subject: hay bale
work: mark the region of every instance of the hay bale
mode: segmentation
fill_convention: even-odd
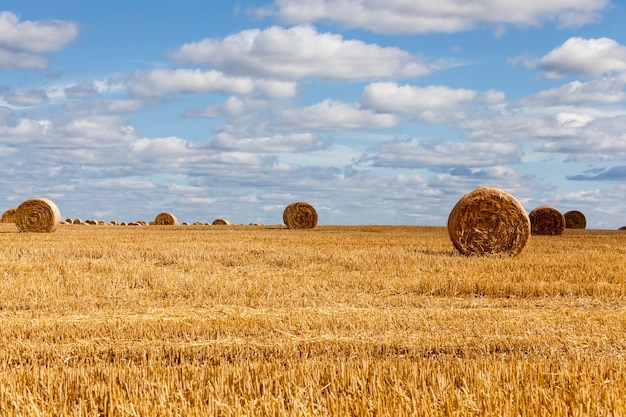
[[[96,220],[91,219],[87,219],[85,222],[85,224],[90,225],[96,225],[98,224]]]
[[[216,218],[212,223],[212,225],[232,225],[232,224],[229,220],[222,218]]]
[[[73,224],[83,224],[82,220],[80,218],[76,218],[75,220],[74,218]]]
[[[179,224],[177,218],[172,214],[168,212],[160,212],[155,218],[153,222],[154,225],[177,225]],[[141,223],[145,225],[145,222]]]
[[[534,209],[529,213],[529,217],[531,224],[531,235],[548,235],[553,236],[562,234],[566,226],[565,217],[559,210],[551,206],[540,206]]]
[[[46,198],[34,198],[22,202],[17,208],[15,215],[15,224],[20,232],[29,232],[48,233],[56,231],[60,224],[61,219],[59,210],[54,202]]]
[[[626,226],[623,226],[621,227],[617,229],[621,231],[626,231]]]
[[[305,202],[292,202],[284,209],[283,216],[284,225],[291,229],[311,229],[316,227],[318,220],[318,214],[313,206]]]
[[[586,219],[583,213],[576,210],[572,210],[565,213],[564,212],[564,216],[566,224],[566,228],[577,229],[586,229]]]
[[[450,238],[455,248],[464,255],[506,254],[513,256],[519,254],[525,246],[530,235],[530,223],[527,213],[517,199],[505,191],[494,187],[479,187],[463,196],[456,204],[450,212],[447,225]]]
[[[0,223],[15,223],[15,214],[17,210],[17,208],[8,208],[2,215],[2,219],[1,217]]]

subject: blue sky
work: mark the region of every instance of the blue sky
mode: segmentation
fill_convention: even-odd
[[[586,214],[588,227],[614,229],[626,224],[626,41],[626,8],[622,2],[603,0],[508,1],[420,0],[293,0],[221,2],[194,0],[157,0],[147,3],[109,0],[105,2],[20,0],[0,9],[0,207],[10,208],[31,197],[49,197],[58,205],[63,217],[122,221],[151,220],[161,211],[171,212],[182,222],[209,222],[221,216],[235,223],[282,223],[282,211],[291,201],[307,201],[318,210],[319,224],[390,224],[445,225],[450,210],[462,195],[481,185],[498,186],[516,196],[528,211],[546,203],[564,212],[577,209]]]

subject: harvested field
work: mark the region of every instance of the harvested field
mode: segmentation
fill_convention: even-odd
[[[626,240],[623,231],[566,229],[561,236],[531,236],[520,255],[468,257],[459,254],[450,241],[446,227],[375,226],[345,227],[318,226],[312,230],[294,230],[279,226],[160,226],[128,228],[105,225],[95,228],[63,223],[53,234],[18,233],[14,224],[0,224],[0,379],[0,409],[2,415],[228,416],[243,415],[277,416],[342,415],[410,416],[485,415],[501,416],[626,414]]]

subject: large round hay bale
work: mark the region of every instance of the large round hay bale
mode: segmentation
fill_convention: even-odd
[[[168,212],[161,212],[155,217],[154,224],[157,225],[178,225],[178,221],[176,217],[172,214]],[[146,222],[142,222],[143,225]]]
[[[545,206],[540,206],[534,209],[529,213],[529,217],[531,224],[531,235],[561,235],[566,227],[565,217],[559,210],[551,206],[543,205]]]
[[[10,208],[5,211],[4,212],[0,221],[2,223],[14,223],[15,221],[15,214],[17,210],[17,208]]]
[[[53,232],[59,227],[61,219],[59,210],[54,202],[46,198],[34,198],[22,202],[17,208],[15,215],[15,224],[20,232],[31,232],[48,233]]]
[[[586,229],[586,219],[583,213],[576,210],[572,210],[565,213],[564,212],[564,216],[566,224],[566,228],[577,229]]]
[[[447,226],[450,238],[455,248],[464,255],[506,254],[513,256],[519,254],[527,243],[530,233],[530,221],[524,208],[511,194],[495,187],[479,187],[463,196],[456,204],[449,215]]]
[[[305,202],[291,202],[285,209],[283,213],[283,221],[286,226],[291,229],[311,229],[316,227],[318,220],[318,214],[313,206]]]
[[[229,220],[222,218],[216,218],[212,223],[212,225],[232,225],[232,224]]]

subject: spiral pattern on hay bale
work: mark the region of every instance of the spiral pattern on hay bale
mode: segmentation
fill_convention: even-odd
[[[547,235],[552,236],[557,235],[561,235],[566,227],[566,223],[564,215],[557,209],[551,206],[540,206],[534,209],[529,213],[529,217],[531,224],[531,235]]]
[[[572,210],[565,213],[564,216],[566,224],[566,228],[575,229],[586,229],[586,219],[583,213],[576,210]]]
[[[232,225],[232,224],[229,220],[222,218],[216,218],[212,223],[212,225]]]
[[[61,218],[59,210],[55,203],[51,200],[46,198],[34,198],[22,202],[17,208],[15,215],[15,224],[20,232],[29,232],[48,233],[56,231],[60,224]]]
[[[464,255],[506,254],[514,256],[520,253],[526,244],[530,235],[530,223],[527,213],[517,199],[505,191],[494,187],[479,187],[463,196],[455,205],[449,215],[447,226],[450,238],[455,248]]]
[[[291,202],[285,209],[283,213],[283,220],[285,225],[290,229],[311,229],[316,227],[318,220],[318,214],[313,206],[305,202]]]
[[[161,212],[155,217],[154,224],[157,225],[177,225],[179,224],[177,218],[172,214],[168,212]],[[145,222],[141,223],[145,225]]]
[[[17,210],[17,208],[8,208],[2,215],[2,219],[1,217],[0,223],[14,223],[15,221],[15,214]]]

